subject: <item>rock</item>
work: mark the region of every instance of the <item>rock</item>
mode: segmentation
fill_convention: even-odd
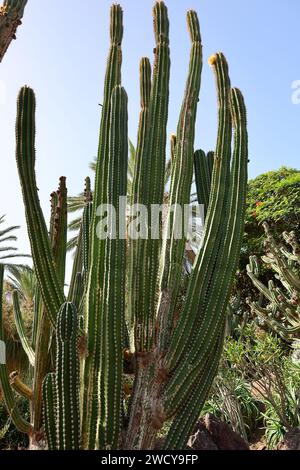
[[[278,450],[286,451],[289,450],[300,450],[300,428],[296,428],[286,433],[283,442],[278,445]]]
[[[193,434],[188,443],[188,447],[194,450],[250,450],[248,443],[246,443],[244,439],[231,429],[229,425],[223,422],[211,414],[207,414],[204,419],[199,421],[196,426]]]
[[[204,419],[205,426],[219,450],[250,450],[249,446],[241,436],[232,430],[228,424],[223,422],[211,414],[207,414]]]
[[[164,445],[165,441],[165,438],[160,437],[156,439],[155,443],[154,450],[163,450]]]
[[[188,447],[194,450],[218,450],[218,448],[212,439],[210,434],[202,421],[199,421],[196,426],[194,433],[190,438],[188,442]]]

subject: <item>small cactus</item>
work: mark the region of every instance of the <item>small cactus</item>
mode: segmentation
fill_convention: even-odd
[[[300,263],[299,246],[295,232],[287,233],[283,233],[283,237],[285,244],[279,245],[275,240],[271,232],[267,223],[263,223],[267,239],[265,243],[266,255],[262,257],[263,263],[274,271],[275,275],[276,281],[270,280],[267,288],[259,279],[259,267],[257,258],[254,256],[250,257],[250,261],[247,270],[249,276],[253,284],[259,291],[262,298],[258,301],[249,301],[252,313],[282,337],[287,340],[299,339],[300,333],[300,286],[299,267]],[[286,245],[289,245],[291,249],[287,249]],[[281,287],[277,284],[279,280]]]

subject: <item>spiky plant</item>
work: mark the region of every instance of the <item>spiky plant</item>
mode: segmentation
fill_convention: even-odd
[[[37,311],[31,350],[24,344],[33,359],[33,375],[31,401],[33,415],[31,423],[25,423],[17,411],[4,366],[0,368],[0,376],[6,401],[16,425],[30,435],[33,443],[46,439],[50,449],[153,449],[158,432],[167,421],[171,423],[164,446],[167,450],[184,448],[206,398],[218,367],[225,331],[226,309],[239,256],[244,223],[247,176],[248,149],[245,106],[241,91],[231,87],[226,59],[221,52],[209,59],[216,77],[219,111],[219,126],[211,188],[211,195],[207,211],[203,242],[195,260],[186,290],[184,303],[178,308],[186,240],[185,232],[178,238],[178,227],[181,223],[179,208],[189,204],[193,177],[194,145],[202,66],[202,48],[198,17],[194,11],[188,11],[187,20],[192,44],[187,82],[176,136],[172,140],[173,164],[165,225],[166,231],[162,231],[161,219],[151,209],[164,202],[170,63],[168,11],[163,1],[156,1],[153,12],[156,47],[152,78],[150,62],[145,57],[141,62],[141,107],[131,201],[147,212],[142,224],[146,238],[132,237],[126,221],[135,222],[134,206],[126,218],[126,205],[128,164],[127,95],[121,84],[123,13],[119,4],[111,8],[110,48],[106,72],[93,202],[87,190],[69,293],[65,295],[64,288],[67,218],[65,178],[61,179],[59,191],[52,196],[52,215],[49,235],[39,202],[35,174],[35,94],[30,87],[23,87],[19,93],[16,130],[17,144],[16,155],[36,276],[42,303]],[[108,222],[108,236],[101,237],[100,213],[109,206],[116,209],[114,223]],[[133,389],[129,401],[125,400],[124,379],[129,373],[132,377]],[[231,153],[232,129],[234,127],[234,149]],[[19,383],[19,391],[29,390]],[[42,395],[44,411],[42,420]]]
[[[274,272],[276,278],[270,280],[267,287],[259,280],[260,269],[258,261],[255,256],[250,257],[250,262],[247,268],[248,275],[260,294],[260,301],[249,301],[252,313],[285,339],[292,340],[300,337],[300,248],[295,232],[287,233],[283,233],[283,238],[286,244],[276,242],[271,232],[267,223],[263,224],[267,238],[265,242],[266,255],[261,258],[266,267]]]

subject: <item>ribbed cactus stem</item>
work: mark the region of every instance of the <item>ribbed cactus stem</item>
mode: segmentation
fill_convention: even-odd
[[[209,174],[211,175],[211,179],[212,181],[212,177],[213,169],[214,165],[215,155],[214,151],[209,151],[207,154],[207,158],[208,168]]]
[[[99,436],[99,442],[100,448],[111,449],[117,448],[120,437],[122,412],[123,384],[122,378],[123,368],[123,356],[125,313],[126,267],[126,240],[122,233],[126,210],[126,206],[120,207],[120,197],[126,197],[127,187],[128,137],[127,94],[122,87],[118,86],[113,90],[111,109],[111,120],[109,146],[109,155],[110,161],[108,186],[109,184],[108,203],[116,209],[115,234],[106,240],[105,249],[105,264],[106,268],[101,316],[101,322],[105,340],[101,342],[100,355],[100,393],[102,397]],[[119,214],[123,209],[123,221]]]
[[[55,373],[49,373],[45,378],[43,382],[42,392],[43,400],[43,419],[45,431],[46,438],[48,446],[48,450],[57,450],[57,405],[56,382],[56,377]]]
[[[96,214],[98,207],[107,203],[109,164],[109,142],[111,119],[111,100],[113,89],[121,83],[121,71],[122,57],[121,44],[123,36],[123,13],[120,5],[113,5],[111,9],[110,24],[110,32],[111,42],[105,78],[104,93],[96,169],[93,211],[91,231],[91,243],[90,254],[92,262],[88,280],[86,309],[85,314],[85,328],[88,338],[88,354],[84,367],[84,387],[83,404],[84,408],[83,431],[83,444],[84,448],[94,449],[98,438],[98,425],[99,401],[98,391],[99,387],[99,365],[100,355],[99,351],[102,336],[99,311],[101,310],[103,286],[105,270],[105,240],[100,240],[96,232],[98,221]]]
[[[173,165],[175,162],[176,154],[176,150],[177,138],[176,134],[171,134],[170,141],[170,147],[171,161]]]
[[[153,344],[155,332],[155,305],[157,301],[156,289],[158,280],[159,262],[159,255],[161,247],[161,239],[153,237],[153,230],[161,231],[156,216],[151,217],[151,204],[162,205],[164,194],[164,177],[166,161],[166,146],[167,134],[166,130],[168,115],[169,93],[170,60],[169,39],[169,27],[168,12],[163,0],[155,3],[153,11],[154,21],[154,30],[156,43],[149,111],[149,123],[146,135],[139,180],[137,202],[146,206],[148,210],[147,240],[139,240],[137,257],[140,268],[137,274],[140,278],[135,327],[135,347],[137,351],[144,352],[151,350]]]
[[[19,299],[19,295],[17,291],[13,291],[13,296],[12,294],[13,301],[13,305],[15,322],[19,338],[21,342],[23,349],[27,356],[31,366],[35,367],[35,354],[33,349],[26,335],[22,316],[20,306]]]
[[[167,9],[164,2],[160,0],[155,3],[153,10],[154,28],[155,39],[156,43],[169,43],[169,23]]]
[[[31,424],[26,421],[21,415],[18,409],[14,394],[10,384],[10,381],[8,373],[7,366],[5,362],[5,358],[1,354],[0,369],[0,382],[4,401],[8,412],[14,424],[19,431],[32,436],[33,430]],[[0,263],[0,300],[1,298],[0,307],[0,335],[1,353],[3,352],[3,348],[5,345],[4,331],[3,326],[2,307],[3,289],[4,269],[4,265]]]
[[[36,106],[35,95],[31,88],[26,86],[21,89],[19,95],[17,105],[16,140],[16,156],[25,209],[27,222],[27,227],[35,270],[44,303],[52,323],[55,327],[57,313],[64,300],[64,295],[58,275],[56,271],[47,229],[39,201],[35,173],[35,108]]]
[[[233,280],[238,263],[243,233],[247,184],[248,144],[246,113],[244,102],[241,92],[237,89],[232,89],[229,96],[230,104],[230,110],[234,127],[234,149],[227,197],[225,207],[226,215],[222,229],[223,236],[218,258],[215,263],[215,270],[209,287],[210,293],[205,295],[208,300],[204,311],[201,303],[199,311],[199,320],[195,329],[187,356],[181,363],[179,369],[170,382],[166,391],[166,402],[168,409],[176,408],[184,401],[190,389],[192,389],[195,375],[206,359],[210,352],[215,346],[222,331],[224,332],[227,305]],[[220,360],[216,355],[215,360]]]
[[[146,139],[149,123],[149,112],[151,89],[151,66],[148,58],[142,58],[140,65],[140,90],[141,108],[139,121],[137,145],[136,152],[134,173],[132,186],[131,207],[134,210],[139,201],[139,193],[140,177],[142,169],[145,164],[144,159],[148,157],[145,151]],[[129,254],[128,295],[129,293],[127,319],[130,331],[129,331],[131,351],[135,349],[134,340],[134,333],[135,321],[140,307],[139,302],[141,298],[139,294],[140,290],[141,271],[142,267],[138,260],[139,240],[134,239],[129,231]],[[135,212],[130,215],[129,225],[130,229],[134,218]]]
[[[58,315],[56,341],[56,379],[55,383],[56,389],[57,411],[57,448],[60,450],[78,450],[80,446],[79,385],[79,359],[77,350],[78,320],[76,308],[72,303],[65,303],[61,308]]]
[[[94,198],[95,200],[95,209],[102,203],[105,203],[106,197],[106,191],[107,185],[105,179],[108,169],[108,164],[107,160],[108,152],[108,135],[109,135],[111,96],[113,88],[121,83],[121,72],[122,56],[121,45],[123,37],[123,12],[120,5],[115,4],[111,7],[110,16],[110,35],[111,43],[107,65],[105,80],[104,98],[103,102],[101,123],[100,128],[100,132],[98,156],[96,168],[96,174]],[[100,180],[102,184],[100,187]]]
[[[91,187],[91,181],[89,177],[86,177],[85,182],[84,197],[85,203],[89,203],[92,202],[93,198]]]
[[[80,308],[83,292],[84,291],[83,286],[83,277],[81,272],[78,272],[76,276],[74,285],[73,294],[71,301],[76,307],[78,309]]]
[[[59,187],[57,191],[51,195],[52,216],[50,226],[50,237],[52,245],[52,251],[56,269],[62,289],[64,288],[66,258],[67,232],[67,197],[66,178],[61,176],[59,183]]]
[[[209,58],[216,78],[218,98],[218,134],[215,152],[194,151],[195,130],[202,69],[202,50],[199,20],[192,9],[187,15],[191,46],[189,69],[176,135],[171,135],[171,159],[166,163],[166,154],[170,67],[169,30],[168,12],[164,1],[156,1],[153,9],[155,45],[153,69],[146,57],[140,62],[140,90],[141,108],[133,179],[128,182],[127,174],[132,168],[132,155],[128,166],[128,99],[121,82],[123,15],[120,5],[113,5],[110,14],[110,47],[106,70],[94,192],[89,177],[85,181],[84,205],[68,297],[73,302],[66,302],[64,294],[67,191],[65,177],[60,178],[59,189],[52,194],[50,237],[40,206],[35,174],[35,97],[32,89],[24,86],[19,93],[16,129],[17,146],[16,155],[36,276],[38,281],[32,344],[27,341],[16,292],[14,296],[17,328],[24,348],[34,367],[33,391],[15,374],[9,379],[5,364],[0,364],[0,377],[4,398],[12,419],[20,430],[29,434],[33,444],[46,435],[49,450],[78,450],[153,449],[159,432],[167,420],[172,421],[163,447],[167,449],[184,449],[190,433],[199,416],[217,371],[222,350],[226,323],[226,310],[240,252],[243,233],[247,181],[248,142],[245,104],[241,92],[231,88],[226,59],[221,52]],[[298,301],[298,278],[289,265],[298,261],[299,248],[291,234],[286,236],[292,247],[292,252],[276,246],[268,232],[268,255],[263,261],[274,267],[283,285],[282,290],[273,281],[266,287],[260,283],[255,259],[250,261],[250,269],[257,286],[270,302],[274,314],[278,308],[285,308],[285,324],[276,331],[295,330],[297,307],[293,310],[288,306]],[[203,239],[190,274],[186,274],[185,267],[187,231],[182,219],[190,202],[194,169],[199,202],[204,204],[206,213]],[[131,204],[142,205],[148,212],[140,232],[144,236],[137,241],[130,230],[131,223],[138,229],[136,209],[127,215],[126,198],[129,192]],[[33,427],[19,415],[11,386],[30,401]],[[0,341],[3,341],[2,309],[0,305]],[[3,268],[0,264],[0,293],[2,297]],[[130,395],[129,406],[124,400],[124,393]],[[233,127],[235,148],[231,152]],[[166,182],[171,174],[171,185],[166,189]]]
[[[265,247],[268,254],[266,256],[262,256],[262,260],[265,265],[273,269],[276,277],[282,283],[282,289],[271,279],[266,287],[259,279],[259,266],[257,258],[254,256],[250,257],[247,269],[248,274],[253,284],[260,291],[260,299],[257,301],[249,301],[252,313],[259,317],[268,326],[286,340],[291,341],[299,337],[300,331],[300,310],[299,303],[300,281],[298,273],[299,269],[298,243],[293,232],[290,234],[284,233],[283,237],[286,243],[290,246],[292,250],[278,244],[274,238],[267,223],[263,224],[267,238],[265,242]],[[268,302],[266,306],[262,304],[262,298]]]
[[[18,371],[17,371],[10,373],[10,384],[12,387],[19,395],[28,400],[32,400],[33,396],[33,392],[31,388],[23,382]]]
[[[166,357],[166,363],[171,370],[173,370],[184,353],[190,349],[191,338],[195,330],[199,314],[198,309],[203,302],[203,308],[207,301],[207,290],[209,290],[211,279],[214,273],[214,266],[217,258],[222,236],[220,232],[220,222],[224,214],[224,207],[226,199],[228,176],[230,165],[231,131],[231,119],[228,104],[229,100],[230,82],[228,71],[228,66],[225,57],[221,54],[217,54],[214,58],[214,69],[216,77],[219,107],[219,118],[218,137],[216,151],[216,162],[213,173],[212,192],[210,207],[206,220],[205,232],[202,247],[198,254],[187,292],[187,300],[184,306],[182,314],[173,333],[170,346],[169,351]]]
[[[84,286],[87,283],[90,264],[90,249],[91,251],[90,242],[90,233],[92,222],[92,214],[93,206],[92,202],[87,202],[84,208],[82,220],[82,260],[83,266]]]
[[[165,238],[162,254],[164,262],[162,268],[161,293],[158,305],[159,331],[159,347],[161,351],[165,350],[169,341],[172,328],[175,308],[182,275],[182,262],[185,249],[187,233],[183,232],[187,228],[183,226],[184,208],[189,204],[193,174],[193,161],[196,115],[199,98],[202,67],[202,48],[199,22],[196,12],[190,10],[186,16],[192,44],[188,77],[177,130],[177,135],[174,162],[172,168],[171,188],[169,199],[170,209],[167,223],[170,239]],[[182,233],[178,234],[179,227]]]
[[[180,450],[184,448],[188,439],[191,434],[196,423],[199,418],[199,412],[202,408],[207,398],[210,389],[219,367],[219,358],[221,354],[223,343],[223,337],[221,335],[216,347],[211,352],[210,356],[196,379],[194,388],[186,400],[185,405],[177,414],[172,423],[166,439],[164,443],[164,449]]]
[[[34,395],[32,411],[34,430],[39,433],[42,425],[42,386],[44,378],[51,368],[51,364],[55,354],[55,342],[52,335],[53,331],[51,325],[50,318],[44,304],[40,298],[40,292],[37,292],[37,299],[39,304],[37,313],[38,317],[36,334],[35,353],[36,360],[34,373],[33,390]],[[61,289],[64,289],[65,266],[66,258],[67,218],[66,206],[67,204],[67,196],[66,179],[61,176],[58,190],[51,194],[51,206],[50,229],[49,238],[55,271],[58,277],[58,281]]]
[[[195,180],[197,192],[198,203],[203,206],[204,210],[204,218],[206,215],[209,204],[211,184],[211,180],[213,167],[209,162],[209,158],[202,149],[195,152],[194,158]]]

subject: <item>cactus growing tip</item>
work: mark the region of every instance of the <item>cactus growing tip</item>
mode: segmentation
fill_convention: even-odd
[[[216,63],[217,59],[217,55],[215,54],[211,56],[210,55],[208,62],[210,66],[214,66]]]

